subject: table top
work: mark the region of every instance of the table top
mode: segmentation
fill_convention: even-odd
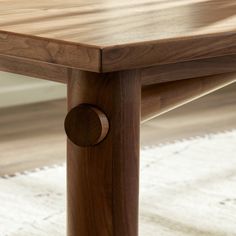
[[[214,57],[231,54],[236,54],[236,0],[230,0],[113,0],[42,0],[38,1],[20,0],[0,0],[0,54],[37,60],[98,72],[105,72],[164,64]]]

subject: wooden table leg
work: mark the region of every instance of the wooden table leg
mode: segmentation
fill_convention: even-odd
[[[138,204],[139,182],[139,156],[140,108],[141,92],[140,77],[137,71],[127,72],[120,72],[105,74],[99,74],[74,70],[68,81],[68,102],[69,112],[73,108],[81,104],[89,104],[101,111],[107,116],[109,123],[109,130],[107,136],[99,144],[92,146],[81,147],[68,140],[68,157],[67,161],[68,189],[68,236],[138,236]],[[66,131],[77,129],[76,121],[67,119],[66,124]],[[87,130],[87,132],[92,132],[92,130]]]

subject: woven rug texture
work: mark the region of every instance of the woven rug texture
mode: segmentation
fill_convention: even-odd
[[[236,130],[223,133],[209,135],[155,147],[144,147],[141,151],[140,229],[140,236],[236,236]],[[61,236],[66,236],[66,177],[65,164],[58,166],[53,166],[27,173],[17,174],[13,177],[6,176],[0,179],[0,236],[44,236],[48,235]]]

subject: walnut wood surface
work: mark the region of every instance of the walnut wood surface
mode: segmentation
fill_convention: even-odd
[[[16,58],[3,55],[0,55],[0,71],[2,71],[28,76],[34,77],[47,80],[63,83],[67,83],[68,78],[70,74],[71,70],[72,69],[52,64],[49,64],[36,61]]]
[[[60,0],[51,1],[45,0],[38,1],[20,0],[0,0],[0,54],[15,56],[73,67],[96,72],[105,72],[179,62],[220,56],[232,54],[236,54],[236,2],[232,0],[154,0],[133,0],[129,1],[103,0],[70,0],[66,1]]]
[[[89,146],[93,146],[101,142],[106,136],[109,130],[109,122],[106,116],[100,109],[89,104],[82,104],[73,108],[68,114],[65,120],[65,129],[67,136],[75,145],[84,147]]]
[[[107,116],[109,120],[110,126],[109,132],[105,140],[96,146],[90,147],[79,147],[68,141],[68,159],[67,157],[68,169],[68,236],[130,236],[138,236],[138,230],[139,160],[139,143],[141,87],[139,74],[135,71],[131,72],[125,72],[113,73],[105,75],[87,72],[82,72],[74,70],[68,81],[68,111],[82,103],[93,104],[100,108]]]
[[[236,55],[230,55],[226,56],[214,58],[204,59],[193,61],[179,63],[163,65],[156,66],[140,69],[142,85],[145,86],[154,84],[167,82],[180,80],[213,75],[227,73],[236,71]],[[19,74],[27,76],[36,77],[42,79],[54,81],[62,83],[67,83],[68,78],[71,73],[72,69],[67,67],[44,63],[36,61],[23,59],[12,57],[0,55],[0,70],[2,71]]]
[[[2,32],[0,27],[0,54],[5,55],[18,57],[26,59],[37,60],[37,61],[77,68],[86,70],[99,72],[101,67],[101,56],[100,49],[92,47],[69,43],[56,40],[38,38],[30,36]],[[0,2],[0,10],[1,8],[1,0]]]
[[[236,71],[236,55],[229,55],[231,56],[226,56],[214,58],[204,59],[193,61],[178,63],[157,66],[141,69],[142,84],[143,86],[155,84],[186,79],[202,77],[233,72]]]
[[[0,158],[0,176],[11,175],[25,171],[29,171],[46,166],[50,166],[54,164],[60,164],[65,162],[65,135],[63,129],[63,121],[66,115],[66,100],[54,101],[7,108],[0,110],[0,122],[1,126],[0,139],[0,147],[1,151]],[[141,142],[142,148],[149,146],[158,146],[163,143],[172,142],[192,137],[201,136],[211,133],[216,133],[236,129],[236,98],[235,94],[236,88],[236,83],[210,95],[182,107],[143,124],[141,127]],[[40,151],[37,145],[40,143]],[[35,118],[40,116],[40,120]]]
[[[177,81],[160,84],[154,85],[144,86],[142,89],[142,103],[141,107],[142,115],[142,122],[144,122],[155,117],[159,115],[167,112],[187,103],[203,96],[228,85],[236,82],[236,73],[228,73],[230,74],[225,74],[213,76],[197,78],[186,80]]]

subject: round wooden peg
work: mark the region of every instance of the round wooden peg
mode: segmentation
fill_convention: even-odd
[[[109,130],[109,122],[106,116],[102,111],[95,107],[91,105],[87,104],[81,104],[70,111],[67,116],[65,120],[65,130],[68,137],[70,141],[74,143],[75,145],[84,147],[88,146],[92,146],[97,144],[101,142],[106,136]]]

